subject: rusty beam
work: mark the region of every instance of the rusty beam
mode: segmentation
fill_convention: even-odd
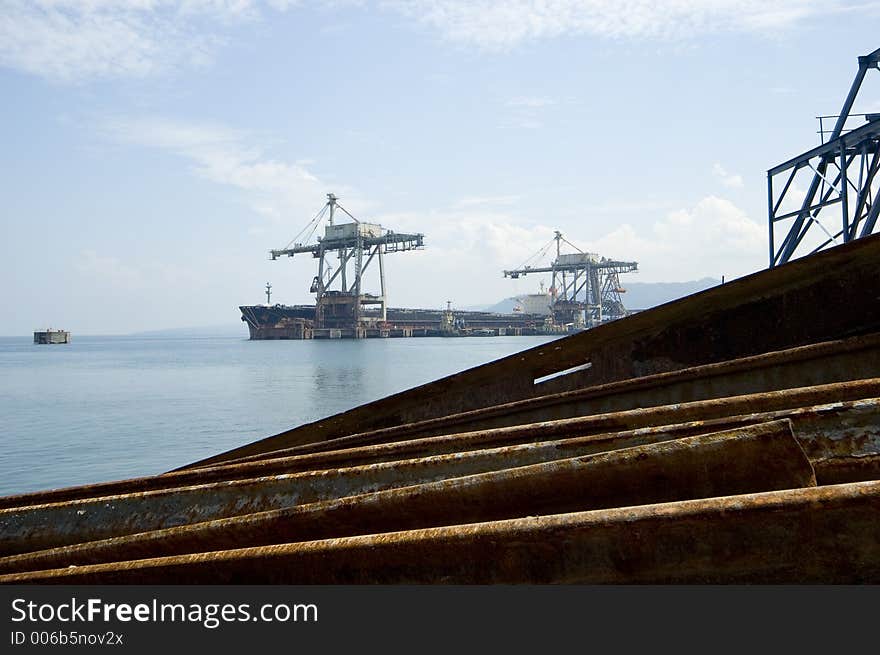
[[[814,467],[819,484],[828,485],[859,481],[880,480],[880,453],[860,456],[835,457],[814,461]]]
[[[463,441],[474,436],[487,443],[509,443],[510,436],[522,433],[537,433],[543,439],[614,430],[618,431],[640,427],[678,423],[694,420],[707,420],[719,417],[800,407],[831,402],[853,400],[880,395],[880,378],[868,379],[723,398],[613,412],[567,419],[552,420],[462,433],[457,436]],[[420,438],[434,434],[434,425],[423,434],[419,423],[350,435],[327,441],[299,446],[269,453],[271,458],[337,450],[366,445],[391,443],[397,441]],[[257,456],[243,461],[257,461],[264,456]]]
[[[511,518],[736,494],[754,491],[816,486],[813,468],[791,431],[790,421],[784,420],[732,430],[480,474],[350,496],[273,511],[117,538],[0,560],[0,573],[27,567],[47,568],[253,546]]]
[[[571,456],[733,428],[772,420],[791,419],[795,426],[795,433],[811,459],[864,455],[880,451],[880,399],[869,398],[788,409],[721,416],[711,410],[716,404],[704,404],[697,420],[664,425],[663,420],[675,420],[675,413],[664,412],[661,416],[639,412],[623,417],[622,426],[629,428],[616,432],[605,432],[608,416],[566,424],[544,423],[522,426],[517,429],[493,430],[358,447],[206,468],[186,470],[168,474],[0,498],[0,510],[131,494],[321,470],[340,466],[352,467],[457,453],[458,473],[465,474],[465,466],[472,466],[469,472],[476,472],[481,459],[487,466],[484,470],[506,468],[562,457],[561,452]],[[880,391],[880,385],[867,381],[853,385],[823,386],[806,394],[798,393],[797,400],[809,403],[818,399],[829,400]],[[763,397],[750,397],[735,406],[737,410],[759,408],[767,399]],[[535,448],[515,448],[519,444],[534,444]]]
[[[880,331],[880,306],[875,301],[875,291],[880,285],[880,235],[861,239],[652,309],[442,379],[279,434],[201,461],[214,463],[360,432],[385,428],[552,393],[596,385],[810,344]],[[536,385],[534,380],[588,363],[590,368]]]
[[[0,584],[115,584],[200,583],[207,584],[518,584],[575,583],[579,584],[688,583],[880,583],[880,481],[858,483],[610,509],[371,535],[2,575]]]
[[[226,517],[243,515],[434,481],[460,477],[553,458],[571,457],[572,445],[561,450],[552,446],[537,449],[537,456],[531,452],[534,447],[513,451],[504,448],[499,452],[454,454],[352,467],[176,488],[155,492],[139,493],[11,509],[0,511],[0,555],[7,555],[207,521]],[[584,454],[632,445],[632,441],[621,440],[615,435],[594,443],[579,444],[573,447]],[[670,438],[660,433],[637,437],[637,444]],[[740,428],[745,435],[753,428]]]
[[[513,402],[395,427],[380,432],[387,437],[402,438],[417,435],[421,437],[501,427],[687,402],[849,381],[874,377],[880,368],[880,333],[866,336],[809,345],[745,358],[658,374]],[[245,462],[279,456],[286,452],[307,452],[306,447],[295,451],[274,451],[233,459],[227,462]]]

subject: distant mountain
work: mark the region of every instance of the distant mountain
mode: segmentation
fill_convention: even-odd
[[[621,296],[625,307],[630,310],[641,309],[646,309],[699,292],[720,284],[720,280],[707,277],[696,281],[661,283],[624,282],[622,283],[627,292]]]
[[[624,306],[631,310],[641,310],[646,309],[699,292],[720,284],[720,280],[708,277],[698,280],[683,282],[663,282],[655,283],[633,282],[623,282],[626,293],[622,295]],[[483,311],[502,313],[511,313],[517,302],[515,297],[510,297],[491,305],[478,305],[461,307],[462,310]]]

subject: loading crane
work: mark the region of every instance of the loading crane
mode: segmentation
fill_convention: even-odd
[[[283,256],[292,257],[297,254],[309,254],[318,259],[318,273],[313,279],[309,290],[316,295],[315,323],[318,328],[356,328],[368,322],[385,322],[387,318],[387,294],[384,270],[384,254],[420,249],[424,246],[424,235],[420,233],[396,233],[377,224],[359,221],[343,207],[333,193],[329,193],[327,202],[317,214],[285,248],[270,251],[270,259],[275,260]],[[364,275],[374,259],[378,262],[380,293],[376,294],[365,293],[363,289]],[[304,241],[309,241],[326,216],[328,220],[323,237],[318,236],[315,243],[303,243],[296,240],[305,235]],[[352,222],[335,223],[337,209],[348,216]],[[335,252],[337,263],[334,271],[330,259]],[[350,264],[353,269],[350,285],[348,274]]]
[[[592,253],[586,253],[563,237],[558,229],[554,234],[554,238],[526,262],[542,258],[555,243],[556,257],[549,266],[536,266],[524,265],[516,269],[503,271],[504,277],[514,279],[530,274],[550,273],[552,277],[550,289],[551,299],[551,312],[555,323],[559,325],[572,324],[585,324],[589,327],[625,316],[626,312],[621,296],[625,291],[619,281],[619,274],[637,271],[638,263],[613,260]],[[574,249],[576,253],[562,254],[563,242]]]

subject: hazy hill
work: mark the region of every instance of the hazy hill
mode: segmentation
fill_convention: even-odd
[[[720,284],[720,280],[712,278],[704,278],[699,280],[683,282],[665,282],[655,283],[633,282],[625,282],[624,287],[628,290],[622,296],[625,307],[632,310],[639,309],[647,309],[709,288]],[[511,313],[516,303],[515,298],[511,297],[494,304],[462,307],[463,310],[487,311],[502,313]]]
[[[683,282],[661,283],[624,282],[623,286],[628,290],[622,296],[624,304],[628,309],[646,309],[699,292],[720,284],[720,280],[712,278],[704,278],[699,280]]]

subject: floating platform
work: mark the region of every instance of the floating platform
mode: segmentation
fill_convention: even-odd
[[[65,344],[70,343],[71,339],[70,331],[58,330],[49,329],[47,330],[33,332],[35,344]]]

